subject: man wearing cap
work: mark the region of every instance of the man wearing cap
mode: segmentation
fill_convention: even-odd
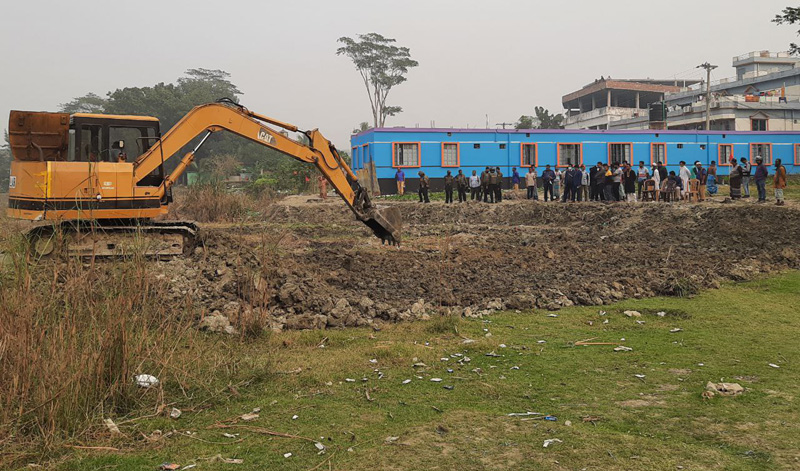
[[[419,201],[421,203],[430,203],[429,196],[429,179],[424,172],[420,171],[418,172],[419,178],[419,189],[418,187]]]

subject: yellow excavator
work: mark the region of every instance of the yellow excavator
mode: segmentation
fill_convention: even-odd
[[[193,243],[198,228],[194,223],[156,220],[167,213],[172,197],[172,187],[194,159],[196,153],[212,133],[225,130],[315,166],[329,182],[359,220],[367,225],[383,243],[400,244],[401,217],[397,208],[377,209],[353,172],[330,142],[317,130],[301,131],[295,126],[255,113],[229,99],[222,99],[217,102],[196,106],[162,137],[157,118],[142,116],[11,111],[9,122],[9,141],[13,157],[10,174],[8,215],[12,218],[53,222],[39,225],[27,232],[35,252],[44,257],[59,247],[74,255],[113,256],[130,249],[130,240],[148,240],[147,254],[159,256],[182,255]],[[199,136],[199,142],[190,152],[186,153],[170,173],[166,173],[165,163]],[[306,136],[307,144],[288,138],[288,132],[300,132]]]

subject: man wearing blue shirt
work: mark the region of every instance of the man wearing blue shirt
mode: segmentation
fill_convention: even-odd
[[[402,196],[404,193],[405,181],[405,177],[404,173],[401,169],[397,169],[395,176],[397,187],[397,191],[398,195]]]

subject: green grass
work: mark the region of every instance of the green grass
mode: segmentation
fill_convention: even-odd
[[[568,308],[549,318],[547,312],[501,313],[482,320],[446,320],[384,326],[383,330],[361,329],[282,333],[248,344],[228,343],[216,336],[208,336],[209,349],[225,352],[247,365],[270,364],[270,378],[238,388],[239,396],[226,392],[206,408],[187,398],[181,406],[186,412],[178,421],[164,417],[139,420],[121,428],[128,438],[109,439],[103,434],[82,444],[120,447],[122,452],[74,451],[55,466],[60,469],[155,469],[161,462],[197,463],[197,469],[313,469],[414,469],[601,469],[605,470],[702,469],[747,470],[797,469],[800,465],[799,342],[800,273],[794,272],[777,277],[705,292],[691,299],[665,298],[626,301],[606,308],[605,317],[594,307]],[[252,430],[209,428],[216,423],[231,420],[259,406],[260,419],[241,424],[322,441],[328,452],[320,456],[311,441],[265,435]],[[706,381],[739,382],[747,391],[740,397],[701,398]],[[575,341],[592,338],[599,342],[622,342],[634,351],[616,354],[610,346],[574,346]],[[193,431],[192,438],[176,434],[151,444],[140,438],[157,430],[166,431]],[[529,411],[557,416],[556,422],[508,417],[507,413]],[[202,460],[217,455],[245,460],[239,466]],[[642,311],[645,325],[621,314],[626,308]],[[459,353],[472,358],[461,366],[449,355]],[[543,449],[543,441],[552,437],[564,441]],[[240,433],[240,441],[222,437],[223,432]],[[411,365],[419,361],[429,366],[415,370]],[[601,417],[595,422],[582,422],[585,416]],[[445,379],[440,383],[430,382],[431,376]],[[400,438],[389,444],[384,441],[391,436]],[[465,345],[462,338],[477,340]],[[494,350],[500,357],[485,356]]]

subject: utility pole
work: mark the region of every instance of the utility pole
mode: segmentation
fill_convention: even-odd
[[[711,98],[710,89],[710,83],[711,71],[719,66],[713,65],[708,62],[706,62],[696,67],[697,68],[703,68],[707,71],[706,92],[706,117],[705,130],[709,131],[710,127],[710,96]]]

